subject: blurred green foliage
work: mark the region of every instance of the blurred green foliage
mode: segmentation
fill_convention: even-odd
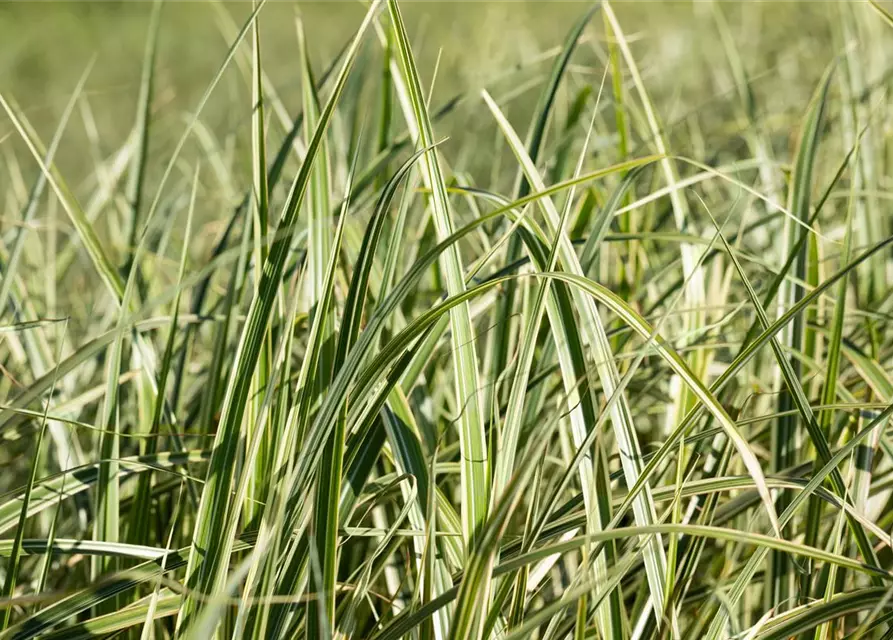
[[[78,77],[95,56],[86,95],[108,152],[121,145],[131,129],[150,3],[141,1],[69,2],[0,2],[0,87],[19,102],[38,131],[48,137]],[[425,83],[438,68],[431,104],[438,105],[458,92],[486,86],[497,95],[513,95],[507,111],[525,121],[536,99],[537,88],[548,72],[550,61],[567,28],[589,4],[582,2],[457,2],[427,1],[406,3],[407,23]],[[618,2],[618,15],[627,26],[650,92],[672,134],[682,132],[679,153],[688,153],[684,132],[686,117],[727,122],[731,86],[707,2]],[[832,4],[802,2],[722,3],[736,32],[756,94],[775,119],[765,124],[782,132],[793,123],[777,118],[788,110],[794,122],[833,53],[828,47],[834,8]],[[152,145],[173,144],[227,50],[228,41],[220,19],[224,12],[238,25],[251,12],[249,2],[168,2],[163,11],[153,116],[158,124]],[[324,69],[352,34],[365,9],[360,2],[288,2],[273,0],[264,9],[260,20],[265,50],[264,69],[286,105],[296,110],[301,103],[295,17],[305,20],[314,66]],[[240,145],[248,140],[251,106],[246,99],[246,77],[233,65],[201,121],[217,136],[234,136]],[[572,87],[587,83],[598,85],[603,68],[601,48],[590,43],[579,50],[570,74]],[[493,128],[476,104],[458,111],[441,128],[450,133],[454,150],[463,149],[455,136]],[[58,163],[67,176],[84,178],[92,170],[79,161],[74,142],[64,145]],[[368,46],[362,73],[378,73],[379,47]],[[66,137],[67,141],[86,134],[77,126]],[[10,129],[3,123],[0,137],[7,138]],[[508,74],[523,64],[525,71]],[[477,162],[486,168],[489,157]]]

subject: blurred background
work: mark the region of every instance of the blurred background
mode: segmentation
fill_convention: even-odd
[[[714,15],[717,7],[725,17],[752,84],[758,115],[782,134],[799,117],[823,70],[844,44],[833,33],[841,12],[839,4],[824,2],[617,2],[615,8],[628,36],[648,88],[679,153],[697,154],[685,129],[693,117],[706,136],[716,122],[716,135],[727,137],[733,85]],[[48,139],[80,74],[94,60],[85,96],[106,152],[121,147],[132,126],[150,6],[149,2],[0,2],[0,91],[16,100],[39,132]],[[569,28],[591,5],[585,2],[406,2],[404,9],[423,81],[433,82],[432,105],[437,106],[462,91],[475,96],[437,128],[451,137],[480,134],[495,135],[491,121],[475,94],[485,85],[513,116],[524,120]],[[164,7],[158,57],[152,148],[157,152],[177,138],[227,52],[228,45],[252,7],[248,2],[170,2]],[[322,74],[356,28],[365,10],[361,2],[289,2],[275,0],[265,5],[260,18],[263,34],[263,66],[285,106],[296,111],[300,103],[296,19],[304,22],[315,70]],[[248,136],[250,117],[247,58],[228,69],[201,121],[216,136],[233,136],[233,144]],[[586,82],[598,88],[606,61],[602,28],[590,28],[584,45],[578,48],[565,94],[570,96]],[[72,126],[58,161],[63,172],[90,173],[73,141],[88,135],[84,127]],[[362,69],[363,74],[380,73],[380,47],[369,39]],[[8,139],[8,124],[0,121],[0,140]],[[484,167],[491,160],[484,155],[476,161]]]

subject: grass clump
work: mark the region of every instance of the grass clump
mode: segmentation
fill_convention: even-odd
[[[2,638],[632,638],[887,638],[893,632],[891,550],[891,271],[889,47],[893,37],[884,3],[784,8],[814,34],[796,46],[827,54],[798,59],[799,83],[784,79],[792,45],[753,35],[752,25],[775,11],[760,5],[679,5],[665,32],[634,28],[641,16],[627,5],[581,7],[564,40],[475,83],[469,73],[441,88],[439,55],[431,68],[419,64],[423,25],[397,0],[376,0],[350,16],[352,33],[334,57],[319,64],[313,15],[293,13],[289,86],[276,86],[268,13],[283,6],[208,6],[228,44],[202,94],[175,122],[164,58],[168,8],[158,0],[146,15],[131,132],[120,140],[94,117],[90,62],[66,100],[47,143],[31,109],[3,90],[6,215],[0,240],[0,375]],[[679,38],[695,38],[697,67],[678,50]],[[70,165],[70,136],[81,127],[80,164]],[[208,119],[211,110],[239,112],[241,118]]]

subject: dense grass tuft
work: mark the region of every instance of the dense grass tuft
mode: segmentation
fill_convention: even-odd
[[[27,82],[0,82],[0,188],[5,204],[0,233],[0,556],[0,638],[241,638],[508,639],[893,638],[893,371],[892,51],[893,23],[887,3],[646,5],[575,4],[564,37],[503,63],[474,48],[476,31],[440,46],[442,7],[378,0],[338,11],[351,36],[328,55],[317,10],[256,0],[249,6],[168,7],[159,0],[138,8],[141,68],[129,70],[128,102],[95,89],[93,72],[117,64],[101,56],[49,87],[51,107],[19,102]],[[213,70],[185,89],[173,73],[170,37],[202,11],[227,41]],[[492,44],[528,38],[520,16],[566,16],[569,6],[469,5]],[[27,38],[4,59],[22,76],[21,52],[38,46]]]

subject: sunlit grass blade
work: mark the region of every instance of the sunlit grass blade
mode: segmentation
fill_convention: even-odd
[[[812,176],[820,139],[820,129],[825,111],[833,66],[826,71],[805,115],[798,144],[791,184],[788,195],[788,207],[800,222],[807,222],[810,216],[811,193],[813,189]],[[777,471],[788,467],[792,463],[801,440],[797,433],[795,417],[786,415],[779,419],[773,429],[773,470]],[[773,553],[771,582],[774,600],[787,601],[792,585],[793,575],[786,556]],[[802,400],[795,397],[795,391],[789,387],[793,382],[798,386],[801,370],[800,363],[795,360],[789,364],[789,370],[783,369],[788,391],[779,395],[779,411],[783,412],[795,406],[802,406]],[[805,346],[804,329],[806,320],[805,316],[795,316],[791,325],[785,332],[784,343],[798,352]],[[803,288],[783,281],[779,295],[779,301],[783,309],[795,303],[802,295]],[[808,267],[808,242],[797,251],[793,266],[793,275],[801,281],[805,280]],[[803,233],[789,219],[785,221],[784,233],[790,250],[796,241],[795,233]],[[783,510],[789,502],[789,496],[785,491],[779,495],[778,507]],[[807,543],[815,544],[816,527],[811,525]],[[778,355],[780,347],[773,343],[773,349]],[[801,416],[811,420],[813,416]]]
[[[450,312],[457,402],[461,410],[459,429],[462,444],[463,476],[462,484],[464,497],[461,502],[464,537],[468,549],[474,545],[475,532],[486,517],[489,494],[490,474],[484,421],[480,396],[479,367],[474,331],[467,306],[461,305]],[[429,115],[417,70],[400,11],[395,0],[389,0],[388,5],[395,36],[395,44],[401,63],[405,91],[399,95],[408,122],[418,146],[429,147],[435,143]],[[421,171],[427,186],[432,192],[431,205],[439,238],[443,239],[453,232],[454,225],[451,215],[449,201],[436,149],[426,151],[421,161]],[[449,295],[460,295],[465,289],[463,269],[458,247],[452,245],[444,253],[440,261]]]
[[[887,419],[893,412],[893,403],[876,418],[856,435],[843,447],[836,452],[813,476],[801,492],[796,495],[780,518],[782,526],[788,522],[796,512],[797,507],[808,499],[812,492],[833,472],[839,473],[837,466],[852,454],[861,441],[870,435],[880,426],[885,424]],[[733,605],[740,599],[749,581],[753,576],[768,550],[763,550],[750,558],[742,571],[738,576],[729,595],[729,602]],[[712,620],[707,638],[721,638],[728,619],[728,609],[722,608]],[[867,562],[862,564],[867,567]]]
[[[4,109],[28,148],[69,217],[100,276],[115,299],[120,300],[124,292],[124,284],[103,247],[92,225],[78,203],[67,184],[53,165],[44,163],[42,157],[46,155],[43,150],[43,146],[25,119],[19,107],[0,94],[0,104]]]
[[[674,222],[680,232],[694,225],[686,198],[675,188],[679,180],[676,169],[669,157],[668,144],[661,124],[630,48],[629,43],[609,2],[604,1],[603,10],[620,51],[629,70],[643,109],[650,139],[657,153],[662,156],[659,163],[664,179],[670,191],[669,195]],[[680,246],[684,282],[686,282],[686,303],[693,309],[701,309],[706,299],[706,293],[703,269],[696,268],[697,257],[691,244]],[[686,390],[679,395],[673,405],[674,417],[678,419],[690,408],[694,398]],[[709,362],[709,353],[696,352],[689,360],[697,376],[704,376]],[[695,311],[687,318],[684,327],[689,331],[705,323],[706,318],[703,312]]]
[[[597,311],[591,299],[579,295],[579,290],[573,290],[577,311],[581,314],[582,334],[592,352],[599,378],[606,394],[611,395],[617,386],[619,376],[613,361],[613,354]],[[641,448],[634,430],[629,406],[625,398],[621,397],[612,410],[611,417],[628,485],[632,485],[639,475],[641,466]],[[663,601],[665,586],[663,582],[666,560],[659,537],[655,536],[645,554],[653,607],[656,615],[664,610]],[[485,91],[484,98],[533,187],[540,192],[545,186],[514,131],[497,106]],[[551,232],[555,235],[562,267],[571,274],[582,276],[583,272],[567,235],[561,231],[558,214],[548,197],[540,201],[546,214],[546,219]],[[647,486],[634,506],[637,521],[643,526],[654,522],[656,516]],[[578,423],[574,428],[573,438],[578,447],[585,438],[586,427]],[[584,465],[581,469],[584,492],[592,490],[591,475]]]
[[[41,422],[39,431],[34,443],[29,475],[21,501],[21,507],[15,537],[11,546],[9,563],[6,570],[2,593],[4,598],[10,598],[14,595],[18,576],[22,545],[26,529],[33,488],[34,488],[41,455],[41,449],[47,429],[47,418],[50,407],[50,401],[55,382],[47,400]],[[0,631],[5,630],[9,625],[13,607],[8,607],[4,609],[2,621],[0,625]],[[60,339],[59,344],[60,349],[64,345],[64,341]],[[57,363],[61,359],[57,353]],[[54,373],[58,376],[58,370]]]
[[[190,557],[190,585],[207,593],[217,592],[223,585],[230,551],[233,543],[232,539],[219,537],[221,519],[227,515],[229,506],[230,469],[235,461],[239,433],[250,384],[251,373],[255,367],[295,230],[297,220],[311,176],[315,159],[362,38],[377,8],[377,3],[371,7],[359,29],[335,82],[330,98],[321,114],[312,138],[308,144],[307,156],[291,187],[288,199],[277,224],[277,234],[264,265],[260,285],[252,301],[247,320],[232,368],[233,372],[227,387],[207,481],[196,521],[195,539]],[[198,603],[187,595],[178,617],[178,625],[187,624]]]
[[[869,0],[870,5],[876,12],[889,26],[893,27],[893,12],[892,12],[884,7],[879,0]]]
[[[135,246],[138,242],[142,219],[142,203],[150,135],[152,102],[154,97],[155,70],[161,11],[164,0],[154,0],[146,40],[134,128],[135,134],[134,144],[136,149],[131,159],[125,189],[125,198],[130,208],[129,225],[130,223],[129,246]],[[132,255],[128,255],[128,263],[124,269],[124,273],[129,272]]]
[[[331,237],[330,204],[330,166],[329,145],[323,135],[310,181],[306,205],[308,234],[308,278],[306,290],[308,307],[316,315],[321,314],[318,337],[316,363],[312,386],[316,394],[324,394],[334,373],[336,333],[331,291],[338,252],[345,222],[353,170],[352,166],[335,236],[336,245]],[[318,598],[312,602],[307,615],[307,632],[310,637],[324,637],[330,634],[335,622],[335,579],[337,571],[337,515],[343,460],[345,434],[341,418],[323,453],[322,470],[317,485],[312,535],[322,574],[317,587],[311,579],[311,590],[318,592]],[[305,135],[308,140],[319,119],[320,108],[309,58],[308,45],[300,19],[297,24],[302,72],[302,89]]]
[[[168,376],[171,370],[177,333],[181,293],[179,289],[172,305],[171,321],[168,331],[168,335],[160,367],[150,432],[141,453],[144,456],[153,456],[157,451],[157,439],[160,435],[160,430],[164,407]],[[128,538],[131,543],[146,543],[149,538],[149,523],[151,511],[151,487],[152,475],[150,467],[139,478],[135,498],[135,516],[129,527]],[[182,283],[185,272],[200,171],[196,168],[185,228],[185,235],[179,263],[178,284]]]

